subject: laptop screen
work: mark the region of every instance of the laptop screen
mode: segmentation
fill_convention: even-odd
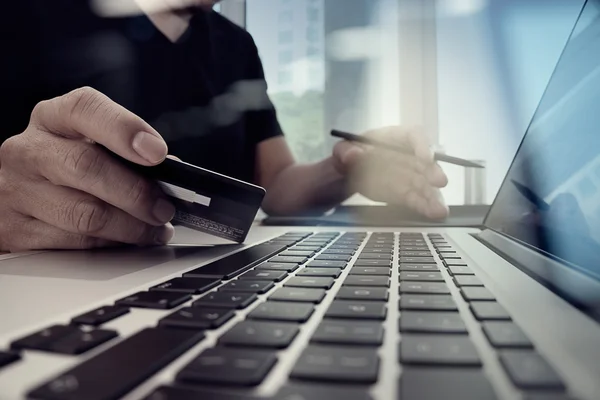
[[[600,280],[600,0],[588,0],[551,78],[527,132],[485,222],[486,227],[526,243],[542,251],[565,261],[567,265]]]

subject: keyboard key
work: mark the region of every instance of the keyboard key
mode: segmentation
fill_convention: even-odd
[[[458,309],[456,304],[452,297],[448,295],[418,295],[406,294],[401,296],[400,303],[400,309],[403,310],[449,311],[457,311]]]
[[[437,266],[438,265],[430,264],[400,264],[399,271],[408,271],[412,272],[417,271],[431,271],[435,272],[440,270]]]
[[[312,257],[315,253],[314,251],[307,251],[299,250],[293,251],[289,249],[279,254],[280,257],[301,257],[308,258]]]
[[[366,246],[363,249],[361,256],[365,254],[365,253],[374,254],[382,254],[391,255],[393,252],[393,247],[387,248],[375,248]]]
[[[399,293],[402,294],[408,293],[411,294],[450,294],[450,291],[446,283],[436,282],[401,282],[399,288]]]
[[[401,250],[398,254],[402,257],[432,257],[432,255],[430,251],[413,251]]]
[[[286,278],[288,274],[284,271],[268,270],[260,270],[257,269],[246,272],[237,279],[244,280],[263,280],[279,282]]]
[[[533,345],[521,328],[512,322],[495,322],[489,321],[482,323],[482,327],[485,334],[490,342],[491,345],[497,348],[532,348]]]
[[[120,398],[204,338],[204,333],[188,330],[151,328],[147,328],[109,348],[105,351],[81,363],[28,393],[28,397],[39,399],[65,400],[76,399],[99,400]],[[100,372],[103,379],[98,379]]]
[[[463,297],[466,301],[494,301],[495,299],[494,295],[487,289],[483,287],[461,287],[461,293]]]
[[[252,386],[260,384],[275,364],[277,360],[275,353],[261,351],[220,348],[205,349],[200,355],[182,369],[177,375],[177,380],[188,383],[215,384],[221,384],[241,386]],[[196,399],[217,399],[211,394],[205,397],[197,394]]]
[[[294,379],[317,381],[327,381],[353,383],[363,383],[368,384],[377,382],[379,363],[379,358],[374,350],[366,349],[329,347],[315,346],[311,345],[304,350],[295,365],[290,375]]]
[[[287,249],[290,251],[306,251],[317,252],[321,250],[321,247],[317,246],[312,246],[312,247],[308,245],[302,245],[301,243],[297,245],[289,248]]]
[[[306,257],[293,257],[289,256],[287,257],[281,256],[277,256],[275,257],[270,259],[269,262],[276,263],[287,263],[302,264],[308,260],[308,258]]]
[[[328,250],[340,249],[347,250],[351,250],[355,251],[361,246],[352,244],[350,245],[342,245],[334,244],[329,247],[328,246]]]
[[[314,233],[313,232],[307,231],[293,231],[289,232],[285,232],[287,233],[282,236],[285,237],[294,236],[296,237],[305,238],[310,236]]]
[[[62,338],[74,333],[81,332],[77,326],[55,325],[37,332],[12,342],[10,347],[14,350],[21,350],[25,349],[32,350],[44,350],[48,351],[53,343]]]
[[[290,247],[290,249],[293,248],[300,250],[301,250],[305,248],[311,249],[317,251],[321,250],[325,245],[324,244],[304,243],[301,242],[292,247]]]
[[[387,260],[375,260],[363,259],[359,259],[355,261],[353,265],[356,267],[383,267],[388,268],[392,265],[391,261]]]
[[[275,245],[282,246],[285,248],[287,248],[296,244],[299,241],[296,239],[288,239],[290,240],[276,239],[278,240],[273,240],[265,243],[265,244],[270,245]]]
[[[306,267],[315,268],[337,268],[344,269],[348,264],[347,262],[341,261],[327,261],[321,260],[319,261],[313,261],[308,263]]]
[[[78,330],[53,342],[49,346],[48,351],[63,354],[70,354],[74,355],[81,354],[106,342],[118,336],[117,332],[110,330],[98,329],[86,332]]]
[[[351,400],[372,400],[366,389],[363,389],[355,387],[348,388],[340,387],[322,386],[313,384],[289,384],[282,387],[272,400],[334,400],[338,399]],[[224,400],[239,400],[237,399],[221,399]],[[217,398],[216,398],[213,400],[222,400]]]
[[[426,246],[421,246],[405,245],[401,245],[399,249],[401,251],[429,251],[429,248]]]
[[[448,268],[449,273],[453,275],[474,275],[474,273],[470,267],[464,266],[452,266]]]
[[[439,255],[441,259],[451,261],[455,260],[459,261],[463,259],[459,256],[460,255],[449,253],[451,254],[441,253],[440,251]]]
[[[404,367],[402,373],[401,378],[399,399],[406,400],[433,400],[444,399],[477,400],[496,400],[496,396],[490,383],[483,372],[478,369],[456,369],[438,368]]]
[[[21,357],[18,353],[14,352],[10,352],[0,351],[0,368],[1,368],[8,365],[21,359]]]
[[[360,319],[371,320],[385,320],[387,310],[385,303],[375,302],[358,302],[354,301],[334,300],[324,316],[330,318]]]
[[[385,249],[391,251],[393,251],[394,245],[392,244],[368,244],[363,248],[366,249]]]
[[[296,276],[301,276],[322,277],[326,277],[337,278],[341,274],[341,270],[337,268],[313,268],[305,267],[296,273]]]
[[[510,316],[505,308],[496,302],[489,302],[472,302],[470,305],[471,310],[477,319],[481,321],[486,320],[511,320]]]
[[[572,397],[565,393],[560,393],[556,392],[552,393],[546,391],[538,393],[528,393],[522,400],[578,400]]]
[[[231,281],[219,288],[219,292],[244,292],[257,293],[262,294],[267,292],[274,287],[274,283],[270,281],[252,280],[241,280],[237,280]]]
[[[321,260],[328,261],[339,261],[348,262],[350,261],[352,257],[347,255],[341,254],[323,254],[316,257],[316,260],[323,261]]]
[[[213,329],[221,326],[235,315],[234,311],[230,309],[197,307],[185,307],[163,318],[159,322],[159,326],[195,329]]]
[[[382,239],[384,240],[369,240],[367,244],[367,246],[372,245],[385,245],[392,246],[392,248],[394,244],[393,240],[388,240]]]
[[[284,244],[260,244],[230,255],[198,268],[184,274],[184,277],[203,277],[208,276],[220,279],[231,279],[285,249],[288,245]]]
[[[404,271],[400,272],[399,281],[417,281],[424,282],[428,281],[435,282],[444,282],[444,279],[441,273],[437,272],[415,271]]]
[[[191,387],[189,386],[183,387],[161,386],[154,390],[151,394],[144,398],[144,400],[197,400],[201,399],[220,400],[258,400],[257,397],[246,394],[237,393],[233,394],[229,391],[224,391],[217,388],[211,388],[209,387],[205,389],[198,386]]]
[[[327,239],[310,239],[310,238],[308,239],[303,241],[302,243],[307,244],[323,246],[325,246],[331,241]]]
[[[333,278],[315,277],[305,277],[295,276],[286,281],[284,285],[286,287],[297,287],[308,288],[329,289],[333,286],[334,282],[335,282]]]
[[[281,271],[292,272],[298,269],[299,265],[298,264],[288,263],[276,263],[267,262],[260,264],[254,269],[257,270],[272,270]]]
[[[467,334],[467,329],[458,312],[429,312],[405,311],[401,313],[399,322],[400,332],[425,333],[454,333]]]
[[[214,307],[218,308],[239,309],[245,308],[257,300],[257,295],[253,293],[233,292],[214,292],[208,294],[191,304],[194,307],[205,307],[209,308]]]
[[[280,301],[305,302],[313,303],[317,304],[321,302],[325,296],[326,291],[322,289],[299,288],[291,287],[284,287],[276,290],[269,298],[269,300]]]
[[[281,349],[289,346],[299,331],[298,324],[249,321],[244,321],[237,324],[228,331],[220,338],[219,343],[223,345],[230,346],[260,347],[275,348]]]
[[[350,275],[368,275],[387,276],[391,276],[391,271],[389,268],[381,267],[374,267],[354,266],[350,271]]]
[[[339,289],[335,299],[344,300],[357,300],[380,301],[387,301],[388,297],[388,292],[387,288],[359,287],[343,287]]]
[[[207,278],[175,278],[149,289],[152,290],[157,290],[175,292],[194,294],[201,294],[219,285],[221,281],[219,279]]]
[[[463,260],[457,260],[453,259],[455,260],[444,260],[443,263],[446,267],[459,266],[467,266],[468,264]]]
[[[355,251],[351,249],[327,249],[322,253],[323,255],[336,254],[346,255],[350,256],[354,255]]]
[[[383,260],[390,261],[391,263],[392,258],[392,254],[373,253],[369,253],[362,251],[359,255],[358,259],[363,260],[371,259],[374,260]]]
[[[518,387],[525,389],[551,389],[564,390],[565,386],[560,377],[552,367],[538,354],[532,350],[504,350],[499,356],[502,365],[513,383]]]
[[[343,284],[345,286],[358,286],[381,287],[389,287],[390,283],[390,279],[385,276],[379,276],[357,275],[349,275],[346,279]]]
[[[312,314],[314,310],[314,306],[311,304],[297,304],[286,302],[267,301],[257,306],[248,316],[249,319],[278,321],[297,322],[306,322]]]
[[[401,263],[416,264],[436,264],[435,258],[431,257],[405,257],[401,256],[399,262]]]
[[[313,335],[311,341],[316,343],[331,344],[364,345],[378,346],[382,344],[384,331],[383,327],[380,323],[368,322],[363,322],[336,320],[327,319],[322,321]]]
[[[445,336],[441,335],[403,335],[400,344],[400,361],[405,364],[428,365],[480,366],[481,362],[478,354],[474,346],[471,342],[468,336],[458,335]]]
[[[190,295],[186,293],[182,293],[159,291],[150,291],[146,292],[139,292],[117,301],[116,305],[145,308],[160,309],[171,309],[191,299]]]
[[[129,313],[129,308],[125,307],[117,306],[105,306],[80,315],[72,319],[72,322],[76,324],[88,325],[92,325],[97,326],[114,319],[125,314]]]
[[[453,278],[453,279],[457,286],[484,286],[480,279],[477,277],[473,275],[458,275]]]

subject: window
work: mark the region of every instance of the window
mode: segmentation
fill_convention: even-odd
[[[307,47],[306,55],[310,58],[312,58],[317,57],[321,55],[319,48],[312,46],[308,46],[310,47]]]
[[[293,39],[293,32],[291,31],[280,31],[278,37],[279,44],[288,44],[292,43]]]
[[[284,71],[279,71],[278,78],[278,82],[279,84],[284,86],[292,84],[293,76],[291,71],[283,70]]]
[[[293,14],[292,10],[286,10],[279,13],[279,23],[282,24],[291,24],[293,21]]]
[[[312,43],[318,42],[320,38],[318,30],[315,26],[309,26],[307,29],[307,40]]]
[[[318,9],[313,7],[309,7],[307,10],[307,20],[314,23],[319,21],[319,19],[320,13]]]
[[[279,53],[279,63],[282,65],[287,65],[293,62],[293,52],[290,50],[284,50]]]
[[[277,115],[291,149],[299,162],[316,162],[330,155],[334,143],[328,131],[335,128],[359,133],[372,128],[400,123],[398,56],[398,26],[400,20],[394,10],[399,0],[351,0],[341,11],[338,5],[344,1],[314,0],[246,0],[246,28],[253,37],[259,51],[268,85],[269,95],[277,110]],[[329,27],[323,17],[329,12],[338,15]],[[375,46],[369,32],[373,30],[380,31]],[[293,23],[285,22],[288,18],[286,12],[292,10]],[[387,22],[381,19],[389,14]]]

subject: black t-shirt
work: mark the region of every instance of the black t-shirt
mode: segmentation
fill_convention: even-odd
[[[282,134],[273,105],[268,99],[264,74],[255,44],[248,33],[215,12],[195,11],[188,29],[177,42],[173,43],[160,32],[145,15],[121,17],[100,17],[86,0],[19,0],[10,2],[9,11],[4,13],[1,27],[0,98],[3,119],[0,123],[0,142],[26,129],[32,109],[39,101],[59,96],[79,87],[91,86],[137,114],[155,127],[168,143],[170,152],[188,162],[248,181],[254,180],[255,151],[257,143]]]

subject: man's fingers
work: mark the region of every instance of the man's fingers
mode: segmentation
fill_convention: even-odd
[[[361,147],[355,144],[345,141],[341,141],[336,143],[333,149],[333,156],[336,169],[343,174],[349,173],[359,165],[365,154],[365,150]]]
[[[175,213],[175,209],[157,185],[135,173],[111,156],[100,146],[82,141],[77,141],[61,138],[47,136],[52,140],[46,140],[40,135],[32,145],[40,147],[55,146],[55,152],[44,152],[42,148],[37,151],[31,151],[35,155],[32,164],[37,166],[37,172],[54,184],[73,188],[90,194],[110,204],[151,225],[160,226],[170,221]]]
[[[448,180],[447,176],[439,165],[435,163],[423,173],[430,185],[438,188],[442,188],[447,186]]]
[[[30,215],[34,218],[65,231],[85,236],[89,236],[118,242],[143,245],[149,245],[166,244],[173,236],[173,226],[151,226],[131,216],[123,211],[88,194],[70,188],[58,186],[46,182],[35,185],[28,185],[22,188],[22,195],[20,201],[15,205],[15,209],[23,215]],[[29,192],[44,193],[43,198]]]
[[[424,132],[420,129],[414,128],[407,132],[406,138],[410,146],[414,149],[414,153],[417,158],[421,161],[427,164],[430,164],[434,162],[433,153],[431,149],[430,144]]]
[[[413,150],[415,155],[419,160],[426,165],[433,163],[433,153],[430,147],[430,144],[426,136],[421,128],[417,127],[410,128],[398,126],[391,126],[369,131],[364,135],[381,142],[406,147]]]
[[[147,123],[139,117],[113,101],[102,93],[90,88],[81,88],[57,98],[39,103],[35,108],[31,117],[31,123],[41,130],[69,138],[86,138],[104,146],[113,152],[128,160],[143,165],[154,165],[163,161],[168,152],[167,145],[158,133]]]

